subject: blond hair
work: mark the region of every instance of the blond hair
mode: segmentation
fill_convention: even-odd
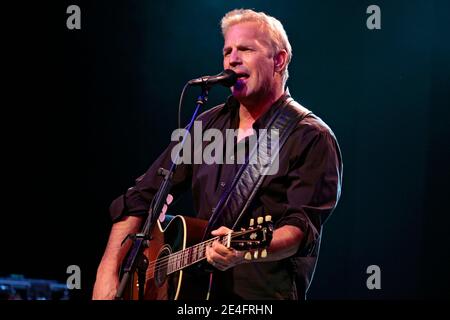
[[[277,19],[262,12],[258,12],[248,9],[236,9],[227,13],[221,20],[221,29],[224,37],[231,26],[241,23],[248,22],[257,22],[261,28],[269,34],[269,39],[275,54],[284,49],[287,53],[287,60],[283,70],[282,71],[282,79],[284,86],[289,76],[288,71],[288,66],[292,58],[292,48],[289,42],[288,37],[281,22]]]

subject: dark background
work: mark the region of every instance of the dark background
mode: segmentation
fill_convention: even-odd
[[[198,76],[218,73],[222,70],[220,19],[230,9],[243,7],[265,12],[278,18],[285,25],[294,53],[288,84],[293,97],[325,120],[338,136],[344,159],[344,185],[340,203],[325,227],[319,262],[309,294],[309,299],[399,299],[448,298],[450,285],[449,232],[449,196],[450,78],[449,3],[443,1],[118,1],[73,1],[19,5],[4,11],[7,33],[4,48],[3,125],[4,149],[3,202],[0,237],[1,249],[0,277],[18,273],[30,278],[54,279],[65,283],[68,265],[80,265],[83,287],[72,295],[83,300],[90,297],[96,270],[105,246],[111,225],[108,214],[109,203],[129,187],[146,169],[169,142],[172,130],[176,128],[178,99],[185,81]],[[73,3],[81,7],[81,30],[68,30],[66,8]],[[381,30],[368,30],[366,9],[371,3],[381,7]],[[366,268],[374,264],[381,267],[381,290],[368,290]],[[194,88],[186,97],[183,112],[184,123],[192,110],[197,92]],[[221,102],[228,92],[225,88],[213,88],[208,108]],[[192,213],[187,196],[170,209],[174,213]]]

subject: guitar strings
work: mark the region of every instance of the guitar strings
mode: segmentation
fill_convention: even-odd
[[[166,273],[168,274],[172,273],[178,270],[177,265],[184,260],[189,261],[189,257],[191,254],[190,250],[193,250],[193,248],[197,247],[197,257],[202,256],[201,260],[206,257],[204,253],[206,249],[206,246],[218,239],[214,238],[207,241],[198,244],[189,248],[184,249],[171,254],[160,259],[154,260],[150,262],[147,268],[147,273],[155,273],[160,270],[167,267],[171,264],[174,266],[174,270]],[[225,244],[227,238],[219,239],[222,244]],[[156,267],[153,270],[152,267],[154,266]]]
[[[148,263],[146,274],[147,276],[153,274],[153,275],[162,269],[162,268],[166,269],[171,263],[174,267],[171,271],[166,273],[166,275],[170,274],[183,268],[177,267],[179,263],[185,260],[188,261],[191,255],[194,248],[197,248],[197,257],[201,255],[204,256],[197,261],[204,260],[205,256],[206,245],[208,245],[216,240],[220,242],[225,245],[227,241],[227,236],[220,236],[208,240],[188,248],[183,249],[174,253],[168,255],[160,259],[154,260]],[[244,234],[253,232],[256,230],[247,230],[243,231],[235,232],[230,236],[233,238],[240,236]],[[196,262],[189,263],[184,267],[188,266]]]
[[[214,238],[213,238],[200,243],[188,248],[183,249],[179,251],[173,253],[160,259],[154,260],[149,263],[148,267],[155,265],[155,264],[164,262],[172,257],[174,261],[179,262],[179,261],[184,259],[183,255],[189,254],[189,250],[192,250],[197,247],[198,248],[202,247],[215,241],[215,240],[219,240],[221,243],[225,245],[227,241],[227,236],[219,236]],[[234,232],[236,233],[232,234],[231,238],[234,238],[243,234],[247,232]],[[199,252],[199,250],[196,251]]]

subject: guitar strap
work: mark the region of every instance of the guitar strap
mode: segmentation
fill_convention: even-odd
[[[234,230],[245,213],[254,198],[266,175],[271,174],[271,170],[279,169],[273,165],[279,160],[279,152],[300,120],[301,120],[313,112],[305,108],[291,98],[289,94],[286,95],[280,103],[280,105],[269,121],[266,130],[259,136],[257,145],[253,146],[245,162],[241,167],[229,187],[223,194],[213,212],[203,237],[205,241],[209,236],[211,231],[221,226],[225,226]]]

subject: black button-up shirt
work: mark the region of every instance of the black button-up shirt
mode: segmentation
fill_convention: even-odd
[[[248,217],[271,215],[276,228],[286,225],[297,226],[305,233],[299,251],[294,257],[280,261],[251,263],[239,265],[216,276],[218,296],[251,299],[304,299],[316,264],[321,235],[322,226],[334,209],[340,196],[342,179],[342,162],[339,147],[334,134],[328,126],[317,116],[310,114],[299,122],[280,151],[279,160],[279,169],[276,174],[266,176],[248,212]],[[175,197],[191,187],[195,209],[198,218],[209,219],[224,190],[231,183],[241,164],[237,163],[237,150],[248,147],[249,136],[238,143],[232,152],[223,149],[224,164],[207,164],[203,162],[199,164],[179,164],[173,178],[173,185],[171,192]],[[111,204],[110,211],[113,221],[118,221],[125,215],[146,215],[151,201],[163,179],[155,173],[161,167],[168,169],[171,163],[172,148],[180,142],[172,142],[169,146],[144,174],[136,180],[136,184]],[[206,111],[196,119],[201,122],[203,130],[214,128],[222,131],[222,136],[226,138],[226,129],[239,129],[239,103],[231,96],[226,103]],[[253,124],[255,131],[266,127],[271,117],[288,93],[287,93]],[[201,150],[194,150],[201,153],[210,142],[201,142]],[[191,147],[195,149],[194,138],[192,133]],[[235,164],[228,164],[232,158]],[[194,163],[194,155],[190,158]]]

